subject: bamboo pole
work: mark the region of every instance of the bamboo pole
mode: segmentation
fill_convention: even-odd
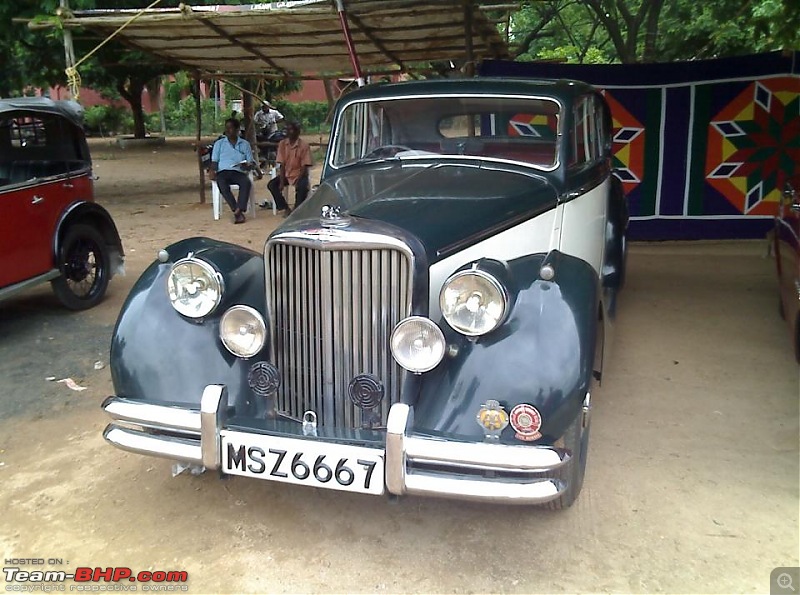
[[[75,57],[72,31],[64,27],[63,32],[63,37],[65,53],[65,68],[68,69],[73,68],[75,64]],[[60,13],[67,15],[70,11],[68,0],[59,0]],[[75,99],[72,95],[70,91],[70,98]]]
[[[200,92],[200,80],[199,73],[196,73],[193,79],[193,88],[195,99],[196,121],[196,148],[198,164],[200,191],[200,203],[204,205],[206,201],[205,186],[205,171],[202,160],[202,147],[201,143],[202,129],[202,108]]]

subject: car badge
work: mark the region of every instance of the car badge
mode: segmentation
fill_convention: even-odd
[[[489,440],[499,440],[500,434],[509,425],[509,416],[497,400],[487,400],[481,407],[476,417],[477,423],[483,428],[484,432],[485,438]]]
[[[340,228],[349,226],[351,222],[351,218],[347,215],[341,213],[341,208],[338,206],[324,205],[321,210],[320,223],[324,228]]]
[[[520,440],[525,441],[531,441],[539,439],[542,435],[539,431],[542,424],[542,418],[540,413],[535,407],[523,403],[515,406],[510,413],[510,423],[512,427],[516,432],[515,437]]]
[[[315,412],[309,410],[304,413],[302,419],[302,430],[304,436],[317,436],[317,416]]]

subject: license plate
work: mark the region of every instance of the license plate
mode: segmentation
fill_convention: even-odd
[[[379,449],[228,431],[223,431],[221,435],[222,469],[224,473],[282,482],[346,491],[379,495],[384,493],[384,451]]]

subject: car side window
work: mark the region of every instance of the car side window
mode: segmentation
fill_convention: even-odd
[[[45,123],[42,119],[35,117],[20,117],[11,121],[11,143],[13,147],[32,151],[38,148],[47,147],[47,133]]]
[[[345,163],[352,162],[360,158],[364,155],[368,140],[367,137],[367,113],[365,104],[358,104],[347,110],[343,114],[343,120],[340,124],[340,132],[336,149],[337,162]]]
[[[345,111],[339,124],[339,132],[334,159],[342,165],[351,163],[369,155],[382,147],[393,145],[397,142],[394,137],[391,122],[389,116],[384,108],[378,105],[364,104],[355,104]]]
[[[39,116],[20,113],[11,115],[0,121],[0,187],[28,182],[35,179],[61,175],[85,168],[89,163],[82,144],[80,131],[75,126],[56,116]]]
[[[571,138],[570,148],[571,152],[569,165],[577,165],[593,162],[601,157],[602,153],[601,141],[602,137],[602,118],[596,108],[594,96],[583,96],[577,102],[573,111],[573,127],[570,134]]]

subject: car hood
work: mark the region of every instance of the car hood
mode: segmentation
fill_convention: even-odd
[[[424,246],[431,263],[451,253],[464,248],[504,229],[555,207],[558,193],[545,177],[521,170],[503,167],[476,160],[456,163],[384,162],[354,166],[327,179],[314,194],[279,231],[291,230],[295,220],[319,217],[323,205],[339,206],[344,213],[357,218],[380,221],[403,229],[417,237]]]

